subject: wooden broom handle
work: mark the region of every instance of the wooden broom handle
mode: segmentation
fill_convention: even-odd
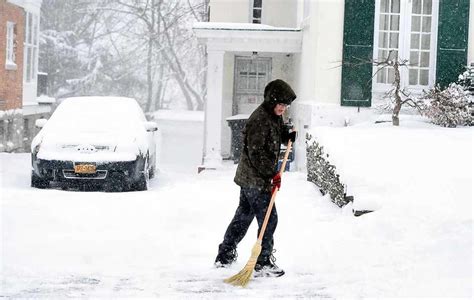
[[[263,236],[265,232],[272,209],[275,201],[276,195],[278,191],[278,188],[274,188],[271,199],[268,207],[266,213],[265,218],[260,231],[258,238],[258,242],[262,243]],[[291,139],[290,141],[289,139],[283,160],[282,164],[279,171],[280,175],[282,175],[285,169],[290,151],[291,151],[292,143]]]

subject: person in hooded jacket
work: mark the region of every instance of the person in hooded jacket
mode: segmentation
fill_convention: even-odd
[[[287,108],[297,96],[291,88],[284,80],[277,79],[267,84],[264,91],[264,101],[249,117],[243,131],[243,149],[235,175],[234,182],[241,187],[240,194],[240,200],[234,216],[225,233],[223,241],[219,246],[215,263],[216,267],[227,267],[237,259],[236,246],[243,239],[254,217],[257,219],[260,232],[273,189],[281,187],[281,178],[277,168],[281,144],[296,140],[296,131],[289,132],[287,128],[283,123],[283,115]],[[262,241],[262,250],[255,267],[256,274],[264,276],[282,276],[285,272],[275,264],[275,259],[273,255],[273,235],[277,225],[278,219],[276,207],[274,205]]]

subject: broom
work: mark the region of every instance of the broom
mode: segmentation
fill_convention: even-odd
[[[258,258],[261,252],[262,248],[261,244],[266,227],[274,204],[278,188],[274,188],[272,194],[270,202],[266,212],[265,218],[260,231],[257,241],[253,247],[251,252],[251,256],[245,266],[240,272],[233,276],[224,280],[224,282],[231,284],[235,286],[240,286],[245,287],[249,282],[251,278]],[[290,140],[287,145],[287,147],[279,173],[281,176],[285,169],[289,154],[292,145],[292,141]]]

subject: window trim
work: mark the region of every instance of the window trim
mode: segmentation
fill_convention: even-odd
[[[429,51],[430,55],[430,65],[429,69],[428,86],[420,85],[409,85],[409,69],[405,67],[400,69],[401,81],[401,87],[406,89],[408,91],[417,94],[421,93],[424,89],[429,88],[434,86],[436,81],[437,44],[439,9],[439,0],[432,0],[431,27],[431,42]],[[412,0],[400,0],[399,39],[399,45],[398,49],[399,57],[406,58],[410,58],[410,40],[411,34]],[[373,58],[374,60],[378,59],[380,15],[380,10],[381,0],[375,0],[375,7],[373,53]],[[377,76],[375,75],[372,79],[372,93],[384,93],[391,89],[392,85],[391,83],[377,83]],[[372,74],[374,75],[378,68],[374,65]]]
[[[39,48],[39,15],[34,13],[30,11],[27,11],[25,21],[25,29],[24,52],[24,75],[23,77],[24,83],[29,84],[35,83],[37,79]],[[32,24],[30,24],[30,15],[31,17]],[[30,64],[27,63],[30,62]]]

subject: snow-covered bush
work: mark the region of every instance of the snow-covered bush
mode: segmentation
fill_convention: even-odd
[[[451,83],[447,88],[443,90],[438,86],[434,87],[424,94],[421,98],[424,104],[423,110],[423,114],[431,119],[434,124],[446,127],[455,127],[461,125],[468,125],[472,124],[472,117],[469,106],[471,101],[463,87],[455,83]]]
[[[307,180],[317,185],[323,195],[329,194],[332,202],[341,207],[347,204],[349,201],[345,194],[344,186],[340,181],[340,177],[336,172],[336,167],[330,163],[327,159],[329,155],[323,153],[323,148],[316,140],[312,139],[311,135],[306,135],[307,173]]]
[[[457,83],[462,86],[464,90],[468,91],[470,94],[474,96],[474,63],[471,63],[471,66],[467,67],[465,72],[463,74],[459,75],[458,81]]]

